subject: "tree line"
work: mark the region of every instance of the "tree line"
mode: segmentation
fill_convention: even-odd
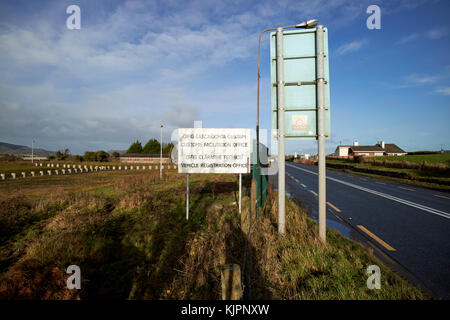
[[[141,141],[137,140],[131,144],[126,153],[129,154],[159,154],[161,150],[161,144],[155,139],[150,139],[145,145],[143,148]],[[173,143],[163,144],[162,154],[166,154],[171,154],[170,153],[174,147]]]
[[[85,151],[84,155],[72,155],[67,147],[66,149],[62,150],[58,150],[55,155],[49,156],[49,160],[69,160],[82,162],[83,161],[88,161],[107,162],[111,157],[117,159],[121,156],[119,153],[115,151],[110,154],[102,150],[94,151]],[[150,139],[143,147],[142,143],[138,140],[132,143],[126,152],[128,154],[160,154],[161,145],[158,140],[154,139]],[[162,154],[170,154],[174,147],[174,143],[163,144]]]
[[[111,155],[103,150],[93,151],[87,151],[82,155],[72,155],[67,147],[65,150],[59,150],[53,155],[49,156],[49,160],[69,160],[82,162],[83,161],[90,161],[105,162],[109,161]],[[113,152],[111,156],[118,159],[121,155],[117,152]]]

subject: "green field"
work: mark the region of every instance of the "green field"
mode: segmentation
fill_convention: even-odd
[[[327,245],[319,242],[316,223],[301,209],[287,198],[286,237],[278,237],[276,223],[276,193],[270,191],[264,212],[253,223],[249,233],[241,230],[237,202],[237,177],[232,175],[191,175],[190,196],[190,220],[185,220],[185,176],[172,171],[165,172],[162,181],[156,171],[109,171],[95,173],[64,176],[49,176],[0,182],[0,299],[220,299],[220,269],[224,264],[235,263],[243,267],[245,288],[251,288],[251,295],[245,290],[245,297],[255,299],[423,299],[422,293],[386,268],[371,252],[329,228]],[[80,266],[82,274],[82,290],[69,290],[65,288],[66,268],[73,263]],[[368,290],[366,268],[373,264],[380,266],[382,271],[382,286],[380,290]],[[243,213],[248,214],[249,176],[244,176]]]
[[[357,174],[390,180],[398,182],[447,192],[450,191],[450,166],[444,163],[448,161],[450,155],[444,154],[429,154],[427,155],[393,156],[379,157],[365,157],[356,161],[353,159],[345,159],[327,158],[326,162],[328,167],[332,169],[339,170],[349,171]]]
[[[375,160],[396,161],[405,161],[417,163],[421,163],[425,162],[437,164],[443,164],[449,166],[450,166],[450,154],[428,154],[424,155],[416,155],[394,156],[376,157],[370,158]]]

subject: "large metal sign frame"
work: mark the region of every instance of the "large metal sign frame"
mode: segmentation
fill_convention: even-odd
[[[278,233],[285,234],[285,139],[318,139],[318,157],[319,163],[318,181],[319,197],[318,201],[319,213],[319,238],[326,243],[326,193],[325,140],[330,137],[330,109],[328,50],[327,29],[320,25],[316,29],[288,31],[283,32],[283,28],[277,28],[276,33],[271,33],[271,70],[272,92],[272,127],[277,134],[278,144]]]
[[[317,98],[317,64],[316,35],[317,28],[312,29],[300,29],[283,31],[283,37],[282,52],[284,67],[283,69],[284,77],[283,83],[284,87],[284,114],[285,130],[284,137],[289,140],[296,139],[318,139]],[[272,120],[272,129],[279,129],[278,125],[277,64],[277,55],[276,32],[272,32],[270,37],[271,79],[271,98]],[[330,123],[330,101],[329,78],[328,39],[328,33],[327,28],[323,28],[323,51],[324,61],[323,65],[324,69],[325,109],[324,123],[325,127],[325,138],[329,139],[331,134]]]

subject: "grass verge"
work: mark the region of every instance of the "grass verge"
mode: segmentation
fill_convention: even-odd
[[[360,175],[393,181],[406,184],[423,187],[446,192],[450,192],[450,177],[446,174],[438,174],[429,172],[425,172],[417,169],[399,168],[389,168],[377,166],[367,163],[355,163],[345,160],[327,159],[327,168],[340,171],[349,172]]]
[[[276,227],[276,196],[270,191],[265,211],[252,225],[250,234],[241,231],[237,203],[237,178],[230,175],[191,175],[190,198],[191,206],[189,222],[185,218],[185,176],[170,171],[161,181],[158,173],[130,173],[104,172],[100,183],[101,175],[87,175],[81,180],[74,175],[65,179],[77,179],[72,189],[68,186],[55,192],[52,181],[31,185],[19,196],[7,192],[0,204],[0,299],[220,299],[220,269],[224,264],[238,263],[244,271],[245,298],[260,299],[423,299],[423,295],[414,287],[394,274],[362,246],[342,236],[332,229],[328,229],[328,242],[325,246],[318,240],[316,223],[287,198],[286,236],[278,237]],[[73,264],[80,266],[82,277],[82,290],[69,290],[65,288],[66,268]],[[382,273],[381,290],[367,290],[367,267],[373,264],[380,266]],[[248,197],[244,195],[243,212],[248,213]],[[248,192],[248,176],[243,191]],[[12,185],[1,185],[4,190]]]

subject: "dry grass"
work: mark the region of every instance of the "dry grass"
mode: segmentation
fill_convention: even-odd
[[[191,176],[191,220],[185,221],[184,197],[185,193],[184,176],[171,172],[161,181],[158,173],[108,174],[109,183],[105,183],[105,177],[92,175],[81,180],[77,176],[65,177],[79,182],[71,189],[61,189],[56,193],[51,180],[45,187],[42,183],[28,186],[33,195],[39,190],[40,197],[15,196],[11,192],[3,200],[0,210],[0,222],[2,241],[0,248],[0,263],[1,269],[0,298],[45,298],[44,290],[32,296],[23,295],[24,286],[29,286],[30,282],[14,280],[15,269],[22,270],[26,273],[35,274],[56,266],[61,270],[72,264],[80,265],[84,286],[77,296],[83,299],[96,298],[123,298],[152,299],[165,297],[165,288],[175,274],[171,267],[184,252],[185,245],[192,233],[204,226],[204,211],[215,201],[220,201],[224,197],[233,197],[236,186],[234,177]],[[62,286],[49,283],[48,291]],[[40,267],[33,267],[26,261],[35,261]],[[96,184],[95,178],[101,178],[102,184]],[[61,298],[69,297],[61,293]]]
[[[186,252],[179,262],[176,268],[178,275],[169,288],[167,298],[182,299],[220,299],[220,267],[225,264],[238,263],[244,270],[244,297],[252,299],[424,299],[422,293],[411,285],[394,274],[362,246],[340,235],[332,229],[328,229],[328,242],[325,246],[318,239],[316,223],[307,217],[305,213],[291,201],[287,200],[287,231],[285,237],[278,237],[276,223],[276,196],[270,191],[265,213],[255,221],[248,237],[239,227],[239,219],[227,205],[218,205],[210,208],[207,213],[206,228],[196,233],[188,243]],[[374,263],[382,268],[382,290],[369,290],[366,286],[367,275],[365,273],[366,268]]]
[[[171,284],[168,289],[170,293],[167,297],[173,299],[221,299],[220,267],[230,263],[236,263],[242,266],[244,257],[245,237],[237,224],[240,219],[236,211],[236,207],[234,203],[227,202],[225,203],[216,203],[208,208],[206,214],[205,228],[191,236],[186,246],[186,250],[184,254],[179,260],[174,269],[177,273],[177,276]]]
[[[102,175],[86,175],[81,179],[75,176],[68,177],[58,192],[54,191],[54,182],[60,183],[57,176],[47,184],[37,183],[26,186],[31,196],[24,192],[19,196],[9,193],[2,200],[0,208],[0,299],[220,299],[220,266],[236,262],[244,271],[245,298],[260,299],[414,299],[423,297],[417,290],[393,274],[361,246],[329,230],[329,243],[325,246],[317,240],[316,225],[304,212],[288,200],[287,205],[287,235],[279,238],[276,230],[275,209],[275,195],[270,191],[265,212],[253,223],[250,234],[242,232],[237,206],[237,185],[235,176],[191,175],[191,208],[189,222],[185,218],[185,176],[171,172],[161,181],[158,173],[110,173]],[[366,288],[365,268],[370,264],[378,264],[382,269],[382,290],[371,291]],[[78,291],[67,290],[65,269],[72,264],[81,266],[82,289]],[[243,210],[248,213],[248,197],[244,196]],[[248,192],[248,186],[244,186],[244,195]]]
[[[47,300],[79,300],[79,292],[67,289],[65,285],[67,274],[56,265],[52,264],[44,265],[35,259],[28,259],[20,262],[12,266],[2,277],[2,281],[0,281],[0,297],[3,299],[13,299],[30,300],[34,299]]]
[[[327,245],[321,243],[318,238],[317,225],[312,219],[308,218],[304,212],[290,200],[287,201],[286,222],[287,229],[284,237],[278,237],[276,226],[276,197],[272,191],[269,194],[266,212],[256,224],[253,231],[252,242],[259,245],[254,247],[256,260],[254,267],[259,269],[252,271],[254,275],[259,273],[264,276],[254,278],[256,288],[253,297],[260,299],[270,298],[277,299],[422,299],[423,295],[414,287],[394,274],[366,249],[359,244],[342,236],[333,229],[327,229]],[[382,290],[369,290],[366,286],[367,276],[365,272],[368,266],[374,264],[380,266],[382,273]]]

